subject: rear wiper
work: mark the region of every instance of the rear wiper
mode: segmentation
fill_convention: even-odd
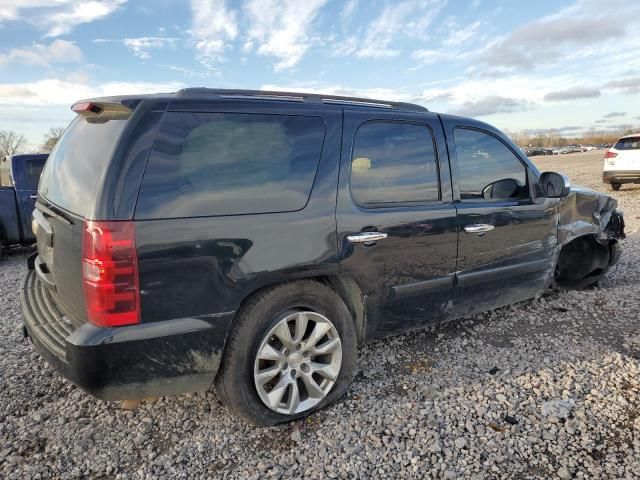
[[[48,202],[44,203],[43,200],[38,200],[39,205],[39,209],[40,209],[49,216],[57,218],[68,225],[72,225],[73,224],[71,220],[64,211],[55,206]]]

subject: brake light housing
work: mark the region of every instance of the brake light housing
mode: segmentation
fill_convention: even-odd
[[[614,158],[618,156],[618,154],[609,150],[609,151],[606,152],[604,158]]]
[[[103,110],[99,106],[91,102],[79,102],[74,104],[71,108],[73,112],[80,114],[98,114]]]
[[[135,243],[135,229],[133,221],[86,221],[83,236],[83,260],[82,264],[83,286],[88,319],[93,324],[103,327],[115,327],[140,323],[140,303],[137,254]]]

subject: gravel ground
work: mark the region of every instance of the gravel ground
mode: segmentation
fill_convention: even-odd
[[[430,329],[377,342],[361,350],[357,377],[347,396],[335,405],[304,420],[273,428],[250,427],[228,414],[211,393],[160,399],[156,404],[144,403],[135,413],[119,409],[117,404],[97,401],[65,381],[39,358],[29,343],[21,338],[18,293],[25,270],[26,252],[16,252],[0,265],[0,478],[87,477],[126,478],[368,478],[372,477],[437,478],[640,478],[640,324],[640,275],[635,267],[639,258],[640,186],[626,186],[615,194],[626,214],[629,235],[621,263],[612,270],[600,289],[556,294]],[[536,159],[542,170],[564,170],[577,183],[600,189],[602,152]]]

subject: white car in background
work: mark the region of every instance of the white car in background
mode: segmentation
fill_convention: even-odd
[[[610,184],[612,189],[617,191],[625,183],[640,183],[640,133],[633,134],[621,137],[605,154],[604,163],[603,182]]]

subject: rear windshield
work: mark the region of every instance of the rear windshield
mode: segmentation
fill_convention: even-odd
[[[324,138],[324,121],[321,117],[253,114],[168,112],[165,116],[149,159],[136,209],[136,218],[147,219],[224,215],[292,211],[302,209],[308,201],[318,165]]]
[[[30,158],[23,160],[21,168],[22,174],[20,177],[21,181],[20,188],[26,190],[36,190],[38,186],[38,182],[46,160],[46,158]]]
[[[43,171],[39,186],[39,193],[54,204],[80,216],[87,217],[97,183],[112,155],[117,140],[125,125],[127,120],[111,120],[100,123],[90,123],[82,117],[78,116],[69,126],[51,153]]]
[[[614,147],[617,150],[640,150],[640,137],[629,137],[618,140]]]

